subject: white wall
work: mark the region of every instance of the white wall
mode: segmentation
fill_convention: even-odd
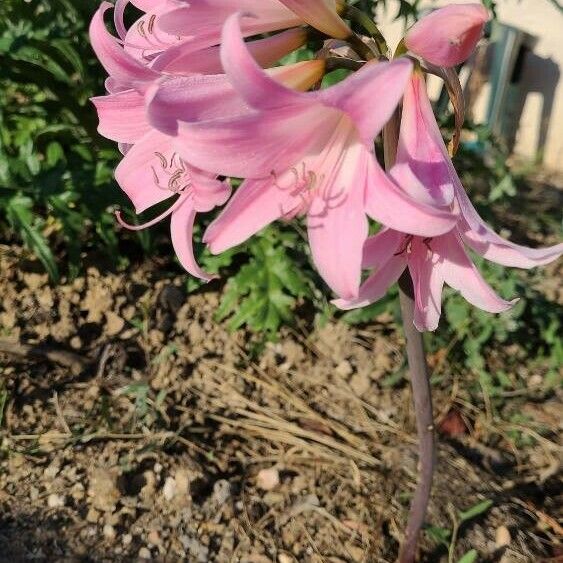
[[[545,167],[563,170],[563,17],[556,7],[547,0],[498,0],[498,11],[499,21],[519,28],[538,38],[532,56],[528,56],[523,64],[522,85],[530,92],[526,97],[516,137],[515,153],[531,160],[536,158],[541,150]],[[385,35],[394,46],[404,34],[403,25],[399,22],[391,23],[391,16],[397,11],[391,3],[387,14],[382,11],[377,15]],[[553,102],[548,121],[544,148],[539,146],[542,113],[550,91],[553,93]],[[476,119],[485,121],[486,90],[476,104]],[[428,0],[422,5],[437,6],[464,2],[472,0],[438,0],[434,2]]]

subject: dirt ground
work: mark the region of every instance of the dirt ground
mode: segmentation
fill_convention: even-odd
[[[3,247],[0,254],[0,352],[0,463],[0,561],[237,561],[255,563],[394,561],[404,528],[410,498],[416,484],[416,445],[409,387],[403,378],[391,385],[389,377],[403,369],[402,340],[391,319],[384,314],[368,327],[354,328],[337,321],[312,331],[284,329],[278,341],[260,350],[244,331],[233,334],[212,318],[220,298],[221,285],[210,285],[203,292],[186,296],[184,277],[172,278],[155,262],[114,275],[89,266],[85,276],[54,288],[19,248]],[[518,398],[523,413],[552,429],[552,435],[536,436],[525,449],[516,447],[509,426],[491,417],[484,405],[472,405],[463,382],[472,376],[458,371],[435,389],[435,411],[440,431],[439,465],[428,523],[452,530],[452,515],[490,499],[492,507],[460,528],[449,561],[458,561],[470,548],[479,551],[478,561],[526,562],[562,561],[558,433],[561,428],[560,396],[555,392],[538,398],[531,389]],[[425,534],[422,543],[423,562],[448,561],[447,549]],[[449,372],[448,358],[431,358],[434,369]]]

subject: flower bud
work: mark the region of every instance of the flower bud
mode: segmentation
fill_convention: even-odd
[[[489,20],[489,15],[486,9],[479,3],[450,5],[435,11],[423,18],[412,27],[405,38],[406,45],[411,52],[436,65],[444,67],[450,67],[455,66],[463,62],[471,55],[482,35],[485,23]]]

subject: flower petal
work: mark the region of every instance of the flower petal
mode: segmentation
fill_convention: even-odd
[[[483,310],[494,313],[502,312],[511,308],[518,300],[506,301],[498,296],[483,278],[465,251],[462,243],[457,234],[452,233],[433,240],[431,244],[433,250],[442,256],[444,260],[442,271],[445,282],[451,287],[459,291],[468,302]]]
[[[163,167],[163,159],[167,161],[167,168],[172,154],[170,138],[155,131],[151,131],[131,148],[116,169],[115,174],[116,179],[120,186],[130,199],[135,207],[136,212],[140,213],[174,195],[172,191],[167,190],[165,186],[159,187],[156,182]]]
[[[148,88],[146,94],[148,118],[152,126],[169,135],[178,135],[178,121],[190,122],[205,121],[248,113],[250,108],[234,89],[226,75],[198,75],[165,79]],[[267,74],[280,83],[299,89],[306,89],[315,81],[315,76],[324,65],[323,61],[315,60],[286,65],[266,70]]]
[[[221,52],[221,59],[226,73],[237,92],[254,108],[263,110],[291,106],[299,106],[309,103],[308,95],[287,88],[267,75],[267,74],[257,63],[250,53],[241,33],[240,22],[242,18],[239,14],[235,14],[226,20],[223,33]],[[323,78],[321,73],[319,79]]]
[[[202,49],[192,42],[183,42],[169,48],[155,59],[152,69],[165,72],[185,75],[190,74],[222,74],[224,70],[220,57],[220,46],[213,46],[206,49]],[[307,41],[307,32],[302,28],[294,28],[265,38],[247,42],[249,52],[259,65],[265,68],[271,66],[283,57],[302,46]]]
[[[412,249],[408,259],[409,272],[412,277],[415,301],[414,324],[418,331],[433,331],[437,329],[441,313],[441,304],[444,281],[443,269],[445,258],[438,252],[434,252],[434,240],[427,243],[420,239],[415,239],[412,243]],[[443,238],[451,236],[446,234]]]
[[[107,10],[114,7],[108,2],[102,2],[101,6],[94,15],[90,25],[90,38],[92,46],[101,63],[110,76],[111,76],[120,83],[129,84],[141,81],[150,81],[159,77],[158,73],[144,66],[131,56],[127,54],[115,38],[108,32],[104,22],[104,15]]]
[[[388,177],[377,162],[373,159],[368,171],[368,176],[366,188],[366,211],[373,219],[388,227],[404,233],[423,236],[435,236],[449,231],[457,224],[458,216],[449,211],[417,201],[404,192],[393,180]]]
[[[224,24],[228,17],[237,12],[253,14],[253,18],[245,18],[243,25],[243,34],[247,37],[280,30],[298,26],[303,23],[294,13],[282,5],[276,0],[230,0],[207,0],[191,3],[186,6],[175,9],[163,15],[158,24],[162,30],[172,35],[195,38],[200,44],[202,48],[220,43],[221,31]]]
[[[426,89],[426,85],[423,76],[415,71],[406,89],[403,101],[403,109],[397,156],[397,163],[407,163],[412,171],[438,206],[451,205],[454,195],[454,185],[456,174],[436,120]]]
[[[401,233],[392,229],[384,228],[377,234],[368,238],[364,245],[362,266],[364,269],[373,268],[381,268],[395,255],[405,237],[404,233]]]
[[[303,20],[317,29],[330,36],[339,39],[345,39],[351,35],[352,31],[337,13],[335,0],[280,0],[280,2],[287,6]]]
[[[368,235],[368,221],[365,213],[364,192],[368,166],[373,157],[360,142],[339,144],[336,140],[334,146],[324,152],[321,156],[323,163],[308,167],[315,172],[319,186],[309,188],[317,190],[308,214],[308,235],[314,263],[319,272],[328,285],[343,299],[352,299],[357,296],[361,280],[363,247]],[[339,125],[345,134],[345,128],[353,129],[349,124]]]
[[[559,258],[563,253],[563,243],[545,248],[534,249],[513,243],[497,235],[490,226],[486,224],[476,211],[462,186],[458,184],[456,192],[463,218],[459,226],[464,242],[477,253],[489,260],[505,266],[522,268],[527,269],[547,264]]]
[[[215,276],[208,274],[200,268],[195,258],[193,248],[193,229],[196,216],[196,212],[193,206],[193,202],[188,197],[181,206],[172,213],[171,220],[171,238],[174,249],[180,263],[187,272],[196,277],[206,281],[212,280]]]
[[[361,286],[357,297],[353,299],[338,299],[332,301],[334,305],[343,310],[348,310],[367,306],[375,302],[384,297],[388,290],[400,277],[406,267],[406,260],[401,256],[394,256],[383,266],[375,270]]]
[[[332,114],[329,109],[314,107],[297,110],[292,107],[248,114],[205,122],[192,123],[180,122],[175,147],[186,160],[201,169],[227,176],[243,178],[262,178],[270,175],[272,171],[282,173],[301,161],[308,152],[319,153],[330,129],[336,124],[339,116]]]
[[[210,224],[204,236],[204,240],[209,246],[211,253],[218,254],[243,242],[272,222],[280,218],[286,209],[291,209],[296,203],[289,192],[282,190],[275,186],[274,179],[270,178],[255,180],[247,180],[238,188],[225,209],[214,222]]]
[[[134,90],[127,90],[120,93],[97,97],[91,99],[97,110],[99,119],[98,132],[105,137],[118,142],[129,143],[134,143],[141,139],[151,129],[147,120],[144,100],[143,96]]]
[[[320,100],[326,105],[335,107],[346,113],[356,125],[362,139],[368,146],[372,146],[373,140],[380,132],[392,115],[403,95],[413,68],[412,62],[404,58],[388,63],[372,63],[365,65],[362,69],[338,84],[319,93]],[[374,92],[378,93],[374,99]]]

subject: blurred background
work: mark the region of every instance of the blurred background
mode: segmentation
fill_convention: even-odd
[[[138,220],[112,177],[121,154],[96,132],[97,118],[89,98],[103,93],[104,72],[93,56],[87,37],[88,22],[99,4],[96,0],[4,0],[0,5],[0,457],[0,561],[81,557],[94,561],[167,557],[198,561],[390,561],[394,558],[416,477],[414,431],[396,293],[367,309],[341,314],[329,304],[330,294],[313,269],[300,224],[272,226],[247,244],[214,258],[198,246],[203,266],[221,277],[207,286],[187,277],[174,259],[166,225],[135,234],[118,229],[112,212],[119,207],[131,223]],[[560,264],[529,272],[504,269],[477,259],[481,271],[504,298],[522,298],[513,310],[497,317],[475,310],[453,292],[446,292],[442,326],[427,338],[441,439],[439,478],[424,542],[424,561],[558,561],[562,528],[557,518],[563,306]],[[560,241],[563,179],[562,7],[554,0],[483,0],[496,14],[476,55],[460,71],[468,103],[468,118],[456,166],[480,213],[502,234],[531,247]],[[392,46],[425,10],[450,2],[362,0],[356,3],[373,12]],[[429,83],[445,137],[450,136],[453,118],[440,81]]]

